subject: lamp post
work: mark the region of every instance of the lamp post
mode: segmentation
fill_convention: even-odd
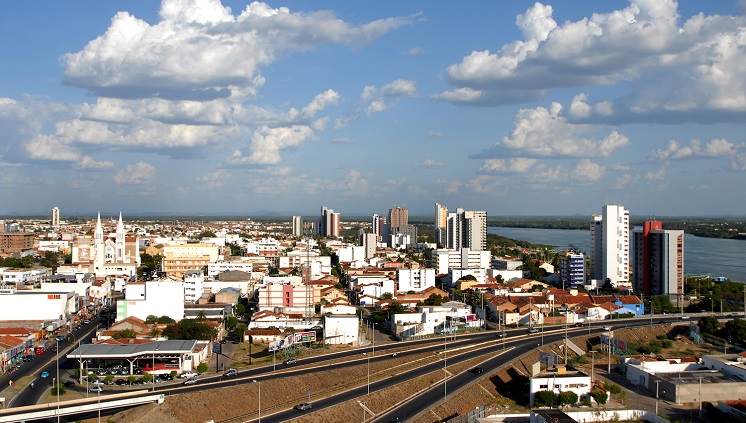
[[[261,423],[261,381],[257,381],[255,378],[253,381],[254,383],[258,383],[258,423]]]
[[[154,392],[156,388],[155,385],[155,376],[156,378],[155,369],[155,354],[158,350],[157,348],[153,350],[153,354],[152,369],[151,373],[152,377],[153,391]]]
[[[591,350],[590,352],[592,355],[591,377],[591,387],[593,387],[594,376],[595,360],[595,355],[596,351],[595,350]]]
[[[444,334],[444,399],[448,400],[447,399],[447,341],[447,330]],[[447,319],[446,322],[444,323],[447,323]]]
[[[659,384],[660,380],[656,380],[655,382],[656,386],[656,399],[655,410],[655,414],[658,415],[659,405]]]
[[[59,389],[59,340],[55,337],[56,345],[56,386],[55,386],[57,401],[57,422],[60,423],[60,402],[59,398],[60,394]]]
[[[97,390],[98,408],[98,422],[100,423],[101,421],[101,416],[100,399],[100,395],[101,389],[102,389],[100,385],[97,385],[98,389]]]
[[[370,393],[370,355],[364,352],[363,354],[365,354],[367,358],[367,395],[371,394]]]

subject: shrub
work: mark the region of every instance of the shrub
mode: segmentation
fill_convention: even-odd
[[[113,375],[106,375],[104,379],[104,381],[108,384],[114,379]]]
[[[665,339],[661,341],[661,344],[663,348],[671,348],[673,344],[671,340],[667,339]]]
[[[197,367],[197,371],[201,373],[207,372],[208,368],[207,364],[205,363],[200,363]]]
[[[178,375],[178,372],[174,370],[173,369],[170,373],[170,375],[173,379],[174,378]]]
[[[609,391],[614,395],[618,395],[622,393],[622,389],[619,385],[615,384],[613,384],[609,387]]]
[[[51,395],[55,396],[59,395],[63,395],[67,392],[63,384],[59,383],[55,385],[57,389],[56,390],[54,385],[50,389]]]
[[[539,407],[544,406],[550,406],[554,404],[557,398],[556,394],[551,391],[545,390],[543,391],[539,391],[534,394],[534,405]]]

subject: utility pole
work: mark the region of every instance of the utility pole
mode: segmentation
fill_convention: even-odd
[[[595,355],[596,351],[595,350],[591,350],[590,353],[592,354],[592,358],[591,377],[591,388],[593,388],[594,378],[595,359]]]
[[[656,386],[656,397],[655,414],[658,415],[659,396],[659,384],[660,380],[656,380],[655,382]]]

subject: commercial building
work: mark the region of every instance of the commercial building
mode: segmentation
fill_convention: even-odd
[[[13,286],[0,286],[0,320],[50,322],[48,326],[53,330],[60,327],[68,325],[72,322],[79,311],[79,302],[77,293],[72,290],[62,289],[55,291],[27,290],[18,290]]]
[[[340,235],[340,220],[341,218],[340,213],[335,213],[332,209],[322,206],[320,220],[319,218],[318,234],[323,237],[338,238]]]
[[[164,245],[163,250],[164,256],[162,262],[163,271],[167,277],[171,276],[179,278],[183,278],[188,270],[200,270],[207,269],[210,263],[218,261],[219,257],[219,247],[215,245],[199,243],[186,243],[188,244],[168,245]]]
[[[490,267],[490,261],[491,253],[486,250],[472,250],[468,248],[461,248],[459,249],[439,249],[434,252],[435,266],[436,274],[446,274],[450,268],[471,269],[486,269]]]
[[[602,216],[594,215],[590,222],[590,278],[598,280],[602,285],[607,278],[614,287],[631,287],[630,272],[630,228],[629,211],[620,205],[605,205],[602,210]]]
[[[447,244],[447,230],[448,212],[448,208],[438,203],[435,203],[435,211],[434,234],[435,241],[439,247],[445,247]]]
[[[387,220],[386,216],[381,216],[377,214],[373,214],[373,220],[372,225],[373,233],[377,236],[377,240],[380,241],[388,239],[389,233],[389,228],[387,224]]]
[[[634,289],[639,292],[643,292],[646,296],[667,294],[672,295],[682,294],[684,289],[684,230],[664,230],[660,221],[644,221],[642,228],[633,230],[633,265]]]
[[[20,231],[0,231],[0,253],[22,253],[33,249],[34,245],[34,234]]]
[[[408,209],[399,206],[395,206],[394,208],[389,209],[389,224],[391,228],[398,227],[408,226]]]

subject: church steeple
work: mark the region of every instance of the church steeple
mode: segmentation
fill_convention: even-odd
[[[125,256],[125,235],[122,218],[122,214],[120,210],[119,218],[117,226],[116,235],[115,245],[116,251],[116,256],[115,260],[120,263],[124,262],[128,262]]]
[[[102,245],[103,241],[103,231],[101,223],[100,212],[98,214],[95,232],[94,233],[94,239],[97,244],[101,243]]]
[[[124,241],[124,231],[121,211],[120,210],[119,218],[117,226],[116,235],[116,242],[119,243],[120,241]]]

